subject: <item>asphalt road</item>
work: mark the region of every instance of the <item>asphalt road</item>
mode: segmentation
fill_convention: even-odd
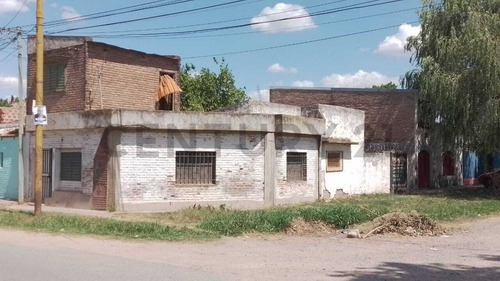
[[[123,281],[134,280],[352,280],[356,281],[383,280],[500,280],[500,218],[489,218],[461,226],[461,230],[448,237],[436,237],[414,238],[381,236],[364,239],[348,239],[341,236],[319,237],[297,237],[275,236],[228,238],[213,242],[193,243],[167,243],[108,240],[66,235],[54,235],[5,230],[0,230],[0,280],[58,281],[118,280]]]

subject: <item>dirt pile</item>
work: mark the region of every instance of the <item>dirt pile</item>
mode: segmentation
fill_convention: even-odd
[[[286,235],[303,236],[324,236],[331,235],[335,233],[335,228],[330,225],[326,223],[317,221],[307,221],[302,218],[295,218],[291,223],[291,224],[286,231]]]
[[[446,233],[445,229],[432,220],[424,216],[413,213],[389,213],[374,220],[365,227],[363,235],[365,237],[376,234],[387,234],[392,233],[407,236],[437,236]]]

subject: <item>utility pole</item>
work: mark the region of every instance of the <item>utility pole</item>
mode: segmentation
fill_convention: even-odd
[[[22,66],[22,55],[21,38],[22,32],[19,30],[16,37],[18,54],[18,92],[19,114],[18,143],[18,168],[19,172],[18,187],[18,201],[21,205],[24,201],[24,170],[23,147],[24,121],[25,119],[25,103],[21,64]]]
[[[36,11],[36,106],[43,106],[43,76],[44,64],[43,19],[43,0],[37,0]],[[42,180],[43,134],[43,125],[36,125],[35,138],[35,201],[34,212],[35,216],[41,215],[42,191]]]

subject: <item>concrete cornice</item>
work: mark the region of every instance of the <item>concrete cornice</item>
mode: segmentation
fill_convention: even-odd
[[[323,135],[325,130],[325,121],[321,119],[295,116],[264,114],[244,114],[217,112],[176,112],[154,111],[120,110],[97,110],[93,111],[54,113],[48,113],[48,125],[44,126],[44,131],[61,130],[71,130],[101,128],[141,128],[146,129],[190,131],[194,130],[207,131],[229,131],[289,133],[307,135]],[[30,132],[34,131],[33,119],[31,115],[26,117],[26,130]]]

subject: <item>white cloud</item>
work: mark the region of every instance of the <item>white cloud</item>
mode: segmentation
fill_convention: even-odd
[[[29,4],[34,2],[37,0],[29,0],[23,5],[24,1],[22,0],[0,0],[0,14],[7,13],[17,13],[18,11],[25,12],[29,11],[28,3]]]
[[[398,32],[394,35],[388,36],[381,42],[379,43],[378,48],[374,51],[377,53],[392,56],[407,56],[404,51],[404,48],[407,42],[408,37],[413,36],[417,36],[421,30],[420,26],[413,26],[409,24],[402,24],[399,28]]]
[[[370,88],[374,85],[378,85],[387,83],[392,82],[398,85],[400,80],[396,77],[390,77],[377,72],[368,72],[360,70],[353,74],[349,73],[345,74],[338,74],[334,73],[322,79],[323,86],[329,87],[354,88]]]
[[[55,2],[52,2],[50,5],[50,7],[55,8],[59,7],[57,6],[59,5]]]
[[[314,87],[314,82],[306,80],[302,80],[304,81],[296,81],[292,83],[292,86],[295,87]]]
[[[77,21],[85,19],[81,16],[81,14],[77,12],[75,8],[68,6],[62,6],[61,9],[61,18],[69,22],[73,21]]]
[[[10,90],[14,91],[17,90],[18,84],[18,78],[13,76],[0,76],[0,90]]]
[[[254,91],[250,91],[246,93],[249,98],[253,100],[264,101],[269,101],[269,90],[267,89],[263,89],[265,90]]]
[[[274,73],[290,73],[294,74],[299,72],[298,71],[296,68],[290,67],[292,68],[287,68],[282,65],[278,63],[276,63],[268,67],[268,71]]]
[[[267,7],[262,10],[259,15],[256,16],[251,19],[252,28],[260,31],[269,33],[288,32],[295,32],[315,28],[316,26],[313,20],[309,15],[309,14],[302,6],[298,5],[282,3],[278,3],[273,7]],[[273,21],[292,17],[299,17],[292,19],[279,21]],[[254,23],[264,22],[266,23],[256,24]],[[272,21],[274,22],[266,22],[268,21]]]

